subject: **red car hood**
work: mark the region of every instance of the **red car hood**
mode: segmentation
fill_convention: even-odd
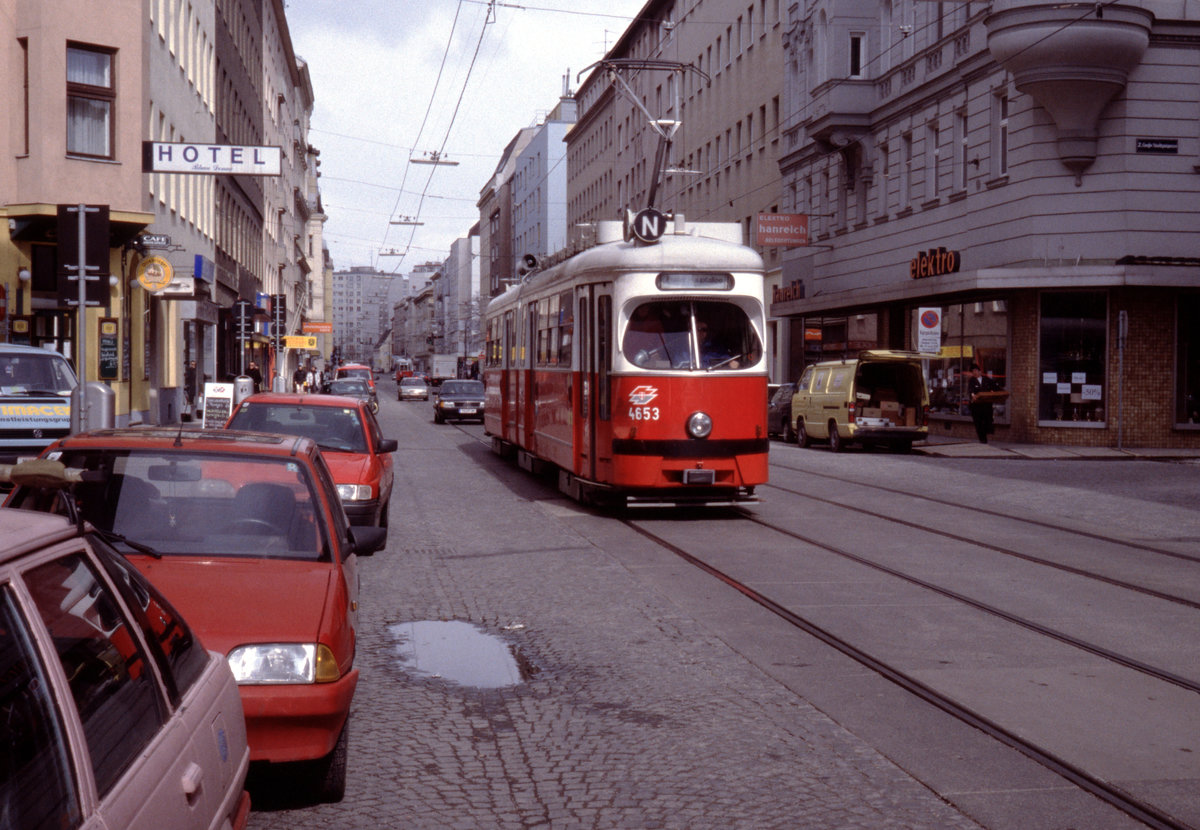
[[[323,450],[322,454],[330,470],[334,482],[338,484],[350,484],[371,483],[368,478],[371,462],[370,455],[357,453]]]
[[[329,592],[329,584],[335,573],[330,563],[269,559],[226,559],[168,556],[161,559],[132,555],[129,559],[165,596],[178,610],[207,648],[227,655],[236,646],[252,643],[287,642],[316,642]]]

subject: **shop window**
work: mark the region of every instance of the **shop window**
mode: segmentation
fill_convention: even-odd
[[[931,414],[969,417],[968,379],[971,366],[976,362],[997,390],[1007,389],[1009,324],[1004,300],[994,300],[965,304],[948,305],[942,308],[942,328],[940,358],[929,361],[928,377]],[[1008,421],[1008,403],[995,404],[995,417],[998,422]],[[918,309],[913,309],[911,313],[910,331],[919,331]]]
[[[1177,315],[1176,424],[1200,425],[1200,294],[1180,297]]]
[[[1106,383],[1105,373],[1107,304],[1105,292],[1048,292],[1041,296],[1039,343],[1039,421],[1075,423],[1104,422]]]

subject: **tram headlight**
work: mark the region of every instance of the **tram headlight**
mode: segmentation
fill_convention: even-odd
[[[713,424],[711,417],[706,413],[702,412],[696,412],[689,416],[686,423],[686,428],[689,435],[694,438],[700,439],[707,438],[710,434],[712,430]]]

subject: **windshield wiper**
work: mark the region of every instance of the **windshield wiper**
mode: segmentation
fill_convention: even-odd
[[[114,531],[103,529],[93,526],[93,532],[110,544],[120,543],[125,545],[131,549],[150,556],[156,559],[160,559],[164,556],[158,551],[152,547],[129,539],[123,535]]]

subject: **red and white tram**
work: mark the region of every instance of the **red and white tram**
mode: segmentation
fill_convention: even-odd
[[[768,439],[766,429],[767,370],[764,353],[763,265],[760,255],[743,244],[740,224],[686,223],[682,216],[665,220],[666,232],[650,243],[630,238],[627,224],[603,221],[597,225],[597,245],[527,278],[490,302],[486,314],[486,430],[497,453],[515,456],[529,471],[556,470],[560,489],[579,501],[602,504],[713,504],[752,500],[755,486],[768,480]]]

